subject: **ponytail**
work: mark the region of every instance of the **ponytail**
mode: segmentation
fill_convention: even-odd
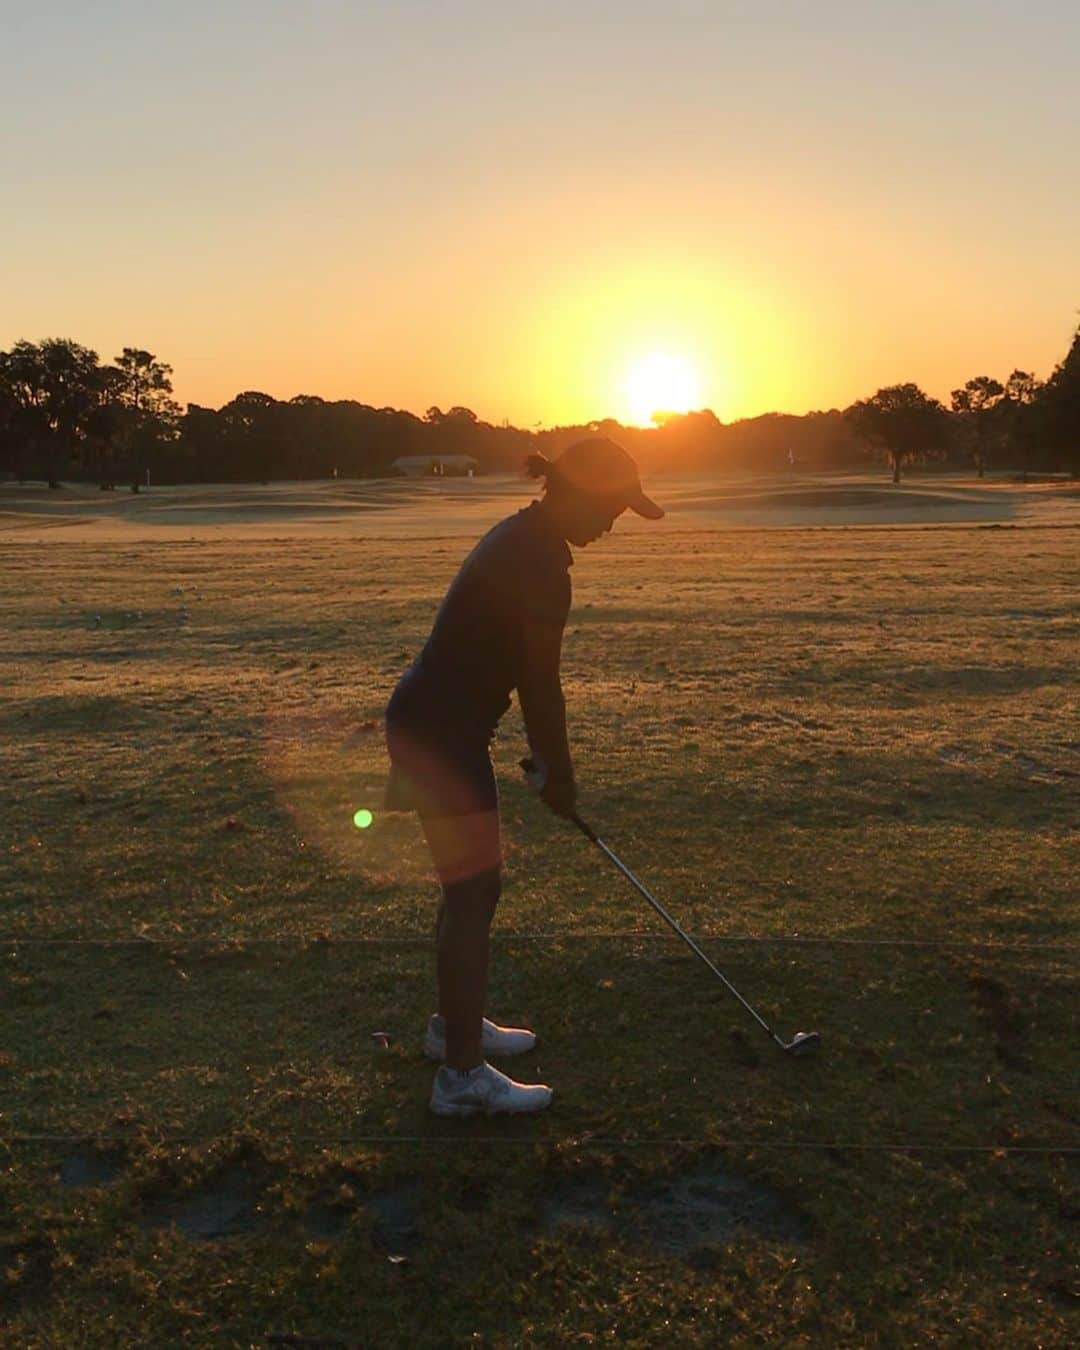
[[[535,450],[532,454],[525,457],[525,472],[532,478],[543,478],[545,493],[561,493],[566,491],[569,484],[557,460],[551,460],[545,455],[541,454],[539,450]]]
[[[548,479],[555,466],[541,452],[533,452],[526,457],[526,471],[529,477]]]

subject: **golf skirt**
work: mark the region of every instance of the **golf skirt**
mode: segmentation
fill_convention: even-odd
[[[494,730],[475,729],[448,714],[438,718],[419,700],[417,685],[422,679],[414,667],[403,677],[389,703],[386,714],[386,740],[391,765],[383,806],[388,811],[416,811],[427,817],[460,816],[498,810],[498,793],[489,747]]]

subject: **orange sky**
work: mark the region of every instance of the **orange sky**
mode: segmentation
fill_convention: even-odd
[[[884,384],[913,379],[939,398],[976,373],[1005,377],[1016,365],[1046,376],[1069,345],[1080,289],[1080,185],[1075,146],[1080,21],[1075,6],[1048,2],[987,16],[976,0],[924,4],[666,3],[499,5],[483,0],[439,4],[239,3],[222,8],[197,0],[161,16],[138,4],[50,5],[20,17],[0,59],[0,135],[12,203],[0,224],[0,346],[21,337],[72,336],[111,358],[124,345],[144,345],[172,364],[179,398],[216,405],[246,388],[286,397],[303,392],[413,409],[464,403],[486,419],[526,425],[636,414],[626,372],[657,351],[696,373],[699,401],[723,418],[844,405]]]

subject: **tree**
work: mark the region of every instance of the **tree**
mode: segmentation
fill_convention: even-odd
[[[3,369],[4,398],[7,409],[5,419],[12,431],[13,446],[11,452],[21,477],[39,467],[51,488],[58,488],[60,467],[78,457],[86,439],[86,419],[100,398],[101,370],[97,353],[69,339],[46,339],[37,344],[21,339],[4,356]]]
[[[940,450],[946,435],[946,411],[938,401],[929,397],[915,384],[907,383],[880,388],[871,398],[857,402],[846,411],[845,417],[861,436],[885,449],[893,469],[893,483],[901,482],[901,469],[905,461]]]
[[[21,483],[29,473],[38,450],[48,434],[48,421],[44,406],[44,396],[36,345],[19,341],[10,352],[0,352],[0,466],[13,473]]]
[[[136,412],[156,412],[175,407],[172,401],[171,367],[160,361],[148,351],[127,347],[113,360],[118,375],[114,395],[116,401]]]
[[[1036,406],[1043,384],[1031,373],[1014,369],[1006,381],[1004,397],[999,408],[1006,442],[1021,464],[1023,481],[1027,483],[1038,434]]]
[[[1080,475],[1080,328],[1077,328],[1068,354],[1055,370],[1041,392],[1037,402],[1048,443],[1074,476]]]
[[[127,412],[118,401],[109,397],[109,387],[117,373],[111,368],[106,368],[102,371],[103,397],[88,413],[86,421],[86,461],[93,469],[101,490],[114,490],[116,481],[118,453],[126,430]]]
[[[189,403],[179,425],[175,472],[177,481],[211,482],[221,458],[223,421],[218,411],[195,404]]]
[[[951,398],[952,411],[960,420],[967,433],[978,477],[983,479],[986,460],[1001,425],[999,410],[1006,391],[1001,382],[984,375],[969,380],[963,387],[952,391]]]
[[[720,421],[710,409],[682,413],[659,413],[653,415],[654,429],[644,434],[641,449],[634,448],[639,462],[651,469],[666,464],[677,463],[687,468],[702,470],[715,461],[723,430]],[[620,430],[611,437],[618,441],[625,438],[625,433]]]
[[[150,461],[164,444],[174,439],[178,432],[180,409],[172,397],[171,367],[146,350],[125,347],[108,370],[104,401],[112,405],[113,414],[105,420],[111,424],[123,450],[133,489],[137,490]]]
[[[221,428],[228,465],[224,466],[224,478],[236,481],[268,481],[276,476],[284,476],[283,467],[286,428],[281,405],[271,396],[259,391],[246,391],[239,394],[220,410]]]
[[[85,441],[87,418],[98,402],[101,388],[101,370],[97,353],[69,339],[45,339],[38,346],[42,368],[46,410],[51,434],[46,441],[46,468],[50,488],[59,487],[57,465],[77,459]]]

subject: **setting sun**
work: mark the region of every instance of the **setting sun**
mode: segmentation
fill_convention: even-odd
[[[652,352],[636,361],[628,370],[623,385],[623,390],[626,413],[630,420],[637,425],[647,425],[656,412],[672,412],[683,413],[699,406],[699,382],[697,372],[689,361],[679,356],[661,352]]]

